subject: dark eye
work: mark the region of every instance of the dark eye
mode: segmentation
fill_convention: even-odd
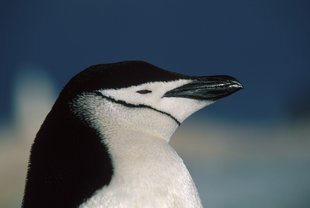
[[[98,96],[102,96],[102,93],[97,91],[93,92]]]
[[[149,90],[140,90],[138,91],[137,92],[137,93],[142,94],[147,94],[153,92]]]

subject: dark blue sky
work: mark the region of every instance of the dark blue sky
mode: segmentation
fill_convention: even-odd
[[[12,89],[16,73],[26,66],[36,66],[48,71],[57,85],[59,91],[72,76],[89,65],[133,59],[141,59],[170,70],[188,74],[203,75],[226,74],[236,76],[245,86],[244,90],[218,103],[206,110],[206,114],[224,117],[236,117],[247,120],[269,120],[286,118],[291,112],[291,106],[301,106],[305,97],[310,97],[310,0],[216,0],[210,1],[158,0],[154,1],[136,0],[102,0],[34,1],[2,0],[0,8],[0,80],[0,120],[9,119],[12,112]]]

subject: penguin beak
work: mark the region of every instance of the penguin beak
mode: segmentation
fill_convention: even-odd
[[[178,97],[202,100],[214,101],[227,96],[243,88],[240,82],[236,79],[230,76],[219,75],[221,76],[213,76],[195,77],[192,82],[171,90],[165,93],[164,97]]]

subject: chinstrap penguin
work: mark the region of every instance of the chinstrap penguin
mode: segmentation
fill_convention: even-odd
[[[230,95],[243,87],[235,78],[228,76],[206,76],[202,77],[188,76],[164,70],[143,61],[128,61],[111,64],[104,64],[92,66],[73,77],[63,89],[36,136],[31,152],[22,208],[49,207],[64,207],[98,208],[96,207],[125,208],[197,208],[202,206],[196,187],[189,173],[182,160],[169,144],[170,138],[178,126],[191,114],[223,97]]]

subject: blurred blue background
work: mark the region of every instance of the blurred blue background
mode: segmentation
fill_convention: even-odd
[[[176,134],[173,144],[188,166],[199,189],[205,207],[261,207],[310,207],[310,143],[309,139],[310,113],[310,0],[208,0],[200,1],[168,0],[147,1],[103,0],[34,1],[2,0],[0,8],[0,97],[0,187],[4,188],[0,201],[0,207],[19,207],[24,183],[25,172],[30,146],[35,134],[61,89],[73,75],[91,65],[125,60],[138,59],[147,61],[165,69],[191,75],[208,75],[225,74],[234,76],[242,82],[245,89],[209,107],[187,120]],[[196,137],[190,141],[186,140],[186,136]]]

